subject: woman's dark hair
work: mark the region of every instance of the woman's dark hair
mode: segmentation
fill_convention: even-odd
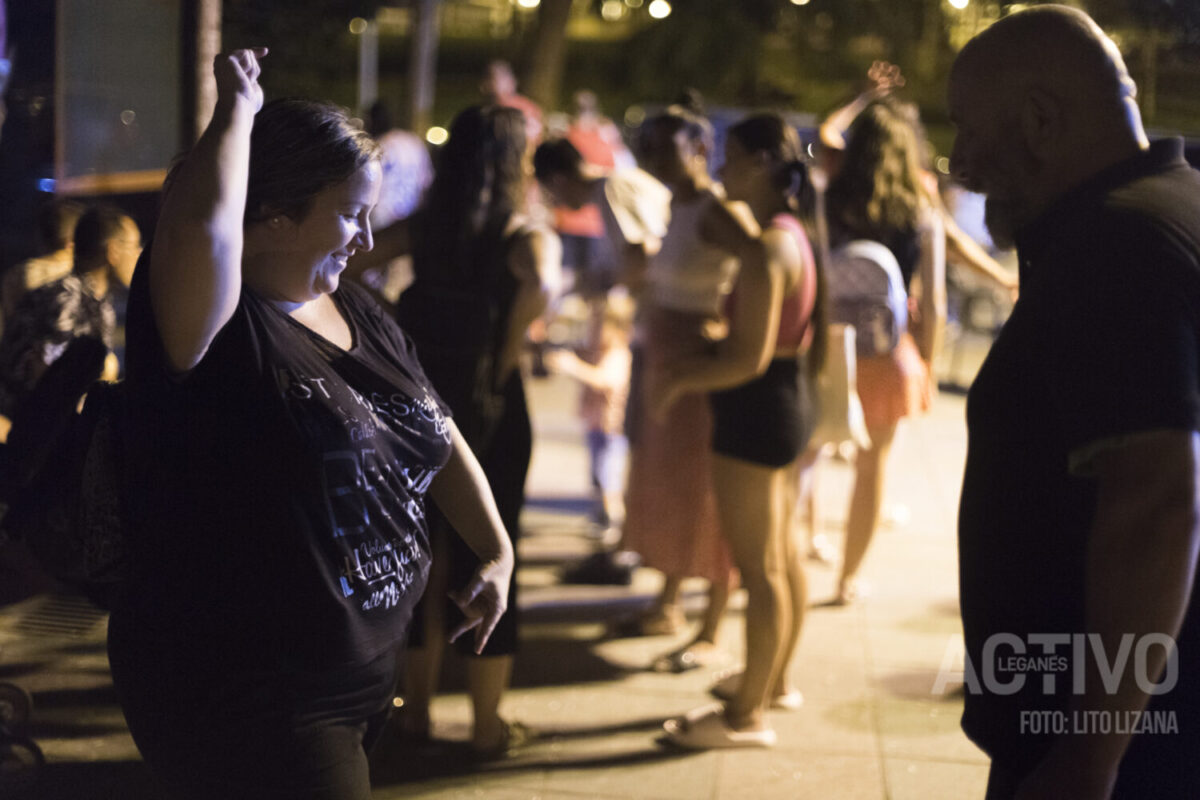
[[[787,195],[795,210],[806,220],[811,220],[815,204],[815,192],[811,181],[805,152],[797,131],[777,113],[762,113],[747,117],[729,128],[727,135],[736,140],[746,152],[754,154],[763,153],[769,157],[772,170],[772,181],[775,188]]]
[[[844,234],[839,238],[865,238],[888,244],[899,234],[906,234],[916,230],[926,200],[922,187],[920,170],[921,146],[914,129],[907,119],[885,104],[873,103],[858,116],[848,131],[847,144],[839,170],[831,180],[827,194],[830,225]]]
[[[524,161],[526,146],[526,120],[521,110],[499,106],[473,106],[461,112],[452,122],[447,142],[438,155],[434,181],[430,186],[414,244],[414,268],[427,278],[452,280],[467,276],[472,268],[489,263],[482,255],[498,244],[511,217],[520,207],[524,199]]]
[[[244,221],[248,224],[279,214],[298,221],[306,215],[315,196],[323,190],[347,180],[361,167],[380,156],[379,146],[366,132],[352,125],[346,110],[332,104],[300,99],[279,99],[268,103],[256,114],[251,135],[248,192]]]
[[[545,182],[557,175],[577,176],[581,173],[584,163],[584,159],[575,146],[565,137],[544,142],[538,146],[534,154],[533,162],[535,174],[538,180]]]
[[[812,245],[816,278],[816,295],[812,315],[813,337],[807,364],[814,377],[823,365],[827,337],[826,284],[823,268],[827,246],[824,226],[816,219],[817,195],[811,180],[803,146],[797,131],[778,113],[763,113],[749,116],[728,129],[727,135],[736,141],[749,154],[765,154],[770,162],[772,185],[785,197],[802,222]]]
[[[639,159],[645,157],[646,135],[649,131],[660,127],[672,136],[683,130],[689,141],[702,143],[708,152],[712,151],[714,139],[714,131],[710,122],[704,117],[680,105],[671,105],[659,113],[649,118],[643,123],[637,143]]]

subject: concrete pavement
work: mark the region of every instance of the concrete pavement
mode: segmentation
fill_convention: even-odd
[[[879,531],[863,570],[871,595],[850,608],[811,608],[793,673],[807,700],[801,710],[771,714],[781,742],[775,750],[681,753],[656,744],[662,720],[706,702],[714,669],[739,663],[742,598],[736,596],[722,632],[723,663],[678,675],[652,672],[654,658],[685,642],[685,637],[606,638],[607,622],[645,607],[659,586],[657,574],[640,569],[631,588],[562,586],[556,576],[562,564],[591,551],[586,529],[587,464],[581,429],[574,415],[575,388],[563,378],[529,384],[537,437],[522,547],[527,566],[521,572],[524,647],[502,712],[532,728],[537,738],[513,758],[484,766],[470,764],[463,745],[469,730],[469,707],[462,689],[461,665],[450,665],[444,694],[433,706],[435,745],[415,750],[387,736],[372,761],[377,798],[668,798],[822,798],[920,800],[983,797],[988,762],[958,729],[961,698],[932,691],[943,662],[961,670],[954,522],[965,444],[963,398],[943,393],[930,416],[905,422],[895,446],[887,501],[894,521]],[[0,680],[15,681],[33,692],[36,706],[30,729],[49,759],[38,786],[23,795],[38,800],[158,797],[154,781],[138,758],[114,698],[104,653],[104,616],[71,599],[40,597],[0,610]],[[852,475],[847,465],[827,459],[819,466],[819,522],[839,542]],[[815,605],[832,594],[836,568],[809,562],[810,596]],[[698,612],[702,586],[687,586],[691,609]]]

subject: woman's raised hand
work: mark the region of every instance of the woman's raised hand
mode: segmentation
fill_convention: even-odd
[[[901,73],[900,67],[885,61],[875,61],[868,70],[867,77],[873,92],[881,96],[887,94],[893,89],[903,87],[905,83],[905,79]]]
[[[267,55],[267,48],[241,49],[218,55],[214,61],[214,72],[218,93],[218,103],[232,103],[239,98],[248,101],[255,113],[262,108],[264,98],[262,89],[258,82],[258,78],[261,72],[260,60]]]

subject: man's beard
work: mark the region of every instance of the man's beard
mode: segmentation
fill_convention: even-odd
[[[985,224],[996,247],[1000,249],[1011,249],[1015,247],[1015,236],[1019,226],[1018,220],[1019,214],[1016,204],[1011,200],[1004,200],[989,194],[986,199],[985,206]]]

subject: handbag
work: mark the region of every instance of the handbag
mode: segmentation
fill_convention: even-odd
[[[845,442],[851,442],[860,449],[869,449],[871,445],[860,400],[856,388],[856,332],[853,326],[836,323],[828,325],[825,360],[817,381],[818,421],[810,440],[809,448],[816,449],[828,444],[839,446]]]
[[[857,354],[862,357],[883,355],[893,351],[906,330],[909,315],[907,294],[897,260],[890,250],[881,243],[867,240],[854,240],[834,250],[831,254],[830,267],[827,271],[830,290],[830,319],[834,322],[854,326],[856,332]]]

